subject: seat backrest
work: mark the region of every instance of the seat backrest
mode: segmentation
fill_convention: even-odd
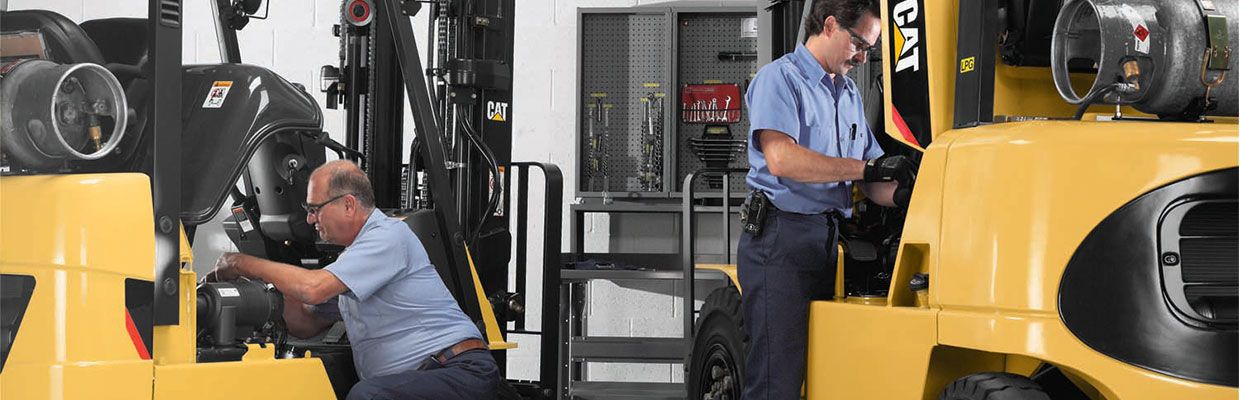
[[[94,42],[107,63],[120,64],[142,67],[146,63],[149,52],[147,27],[147,19],[141,18],[109,18],[86,21],[79,25]]]
[[[98,48],[94,42],[79,25],[61,14],[46,10],[17,10],[0,13],[0,29],[6,32],[21,31],[38,31],[43,34],[48,53],[48,58],[53,61],[63,63],[93,63],[103,65],[105,61]]]

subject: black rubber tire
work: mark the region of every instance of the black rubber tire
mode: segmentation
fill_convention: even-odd
[[[694,339],[687,366],[688,374],[686,381],[689,395],[688,400],[733,400],[740,399],[743,389],[744,363],[749,345],[749,338],[745,335],[740,294],[735,287],[729,286],[714,290],[707,296],[701,309],[696,324]],[[718,372],[712,375],[711,370],[718,368]]]
[[[947,386],[940,396],[940,400],[1050,400],[1048,396],[1039,385],[1027,377],[1008,373],[996,372],[988,372],[969,375],[958,379]]]

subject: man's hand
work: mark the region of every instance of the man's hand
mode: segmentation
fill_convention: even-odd
[[[237,266],[240,261],[246,255],[227,251],[218,258],[212,271],[205,277],[205,281],[212,282],[235,280],[242,275]]]
[[[902,208],[908,207],[917,172],[917,165],[905,156],[899,155],[887,155],[867,161],[863,171],[864,182],[886,182],[895,181],[897,186],[892,195],[892,200],[895,205]]]
[[[911,183],[915,178],[917,171],[917,166],[910,160],[906,157],[901,155],[884,155],[884,156],[866,161],[863,171],[863,178],[865,182],[884,182],[895,181],[903,183],[906,182]]]

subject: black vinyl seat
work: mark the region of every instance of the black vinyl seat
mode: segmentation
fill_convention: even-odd
[[[82,22],[80,26],[98,47],[104,60],[108,63],[124,64],[139,66],[145,63],[149,54],[147,18],[107,18]]]
[[[149,50],[147,31],[147,20],[142,18],[108,18],[82,22],[81,27],[97,46],[106,64],[105,66],[116,75],[123,85],[127,87],[130,81],[141,76],[148,60]]]

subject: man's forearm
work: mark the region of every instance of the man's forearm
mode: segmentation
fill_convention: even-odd
[[[330,272],[308,270],[291,265],[272,261],[246,255],[240,255],[235,266],[240,274],[252,278],[258,279],[272,284],[283,294],[306,304],[319,304],[331,296],[325,295],[320,287],[321,281],[315,274]]]
[[[779,166],[771,168],[773,175],[804,183],[818,183],[852,181],[859,180],[863,178],[864,161],[844,158],[829,157],[810,150],[793,143],[780,144],[781,155],[776,162]]]
[[[778,177],[804,183],[819,183],[853,181],[862,179],[865,166],[865,161],[843,158],[829,157],[803,147],[781,132],[775,131],[761,131],[759,137],[768,168],[772,174]]]
[[[332,321],[317,316],[310,312],[305,304],[292,297],[286,295],[284,307],[284,319],[290,334],[296,337],[304,339],[313,337],[332,325]]]

